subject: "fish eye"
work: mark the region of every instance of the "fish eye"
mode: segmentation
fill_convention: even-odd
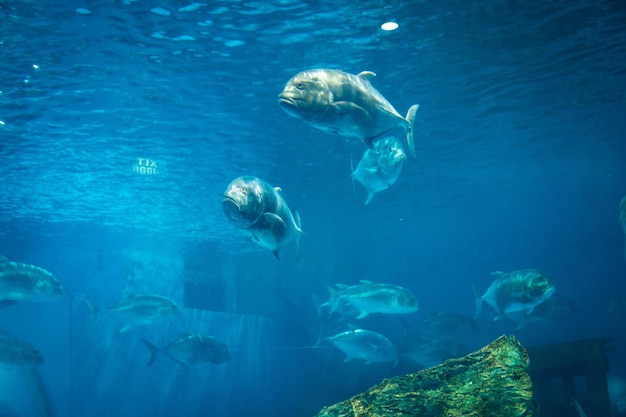
[[[303,82],[299,82],[295,84],[295,87],[299,90],[303,90],[305,85]]]

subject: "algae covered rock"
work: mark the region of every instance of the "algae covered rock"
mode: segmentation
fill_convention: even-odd
[[[485,347],[462,358],[449,360],[438,366],[415,373],[383,380],[381,384],[355,396],[350,399],[322,409],[315,417],[410,417],[530,417],[534,415],[535,409],[532,399],[531,380],[528,372],[529,360],[526,351],[514,337],[501,336]]]

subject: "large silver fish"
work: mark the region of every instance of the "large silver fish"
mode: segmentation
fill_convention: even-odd
[[[29,369],[34,368],[44,363],[44,358],[37,348],[28,342],[2,335],[0,335],[0,367],[8,369]]]
[[[365,318],[372,313],[397,314],[407,314],[412,313],[418,310],[418,303],[412,292],[405,288],[396,285],[375,283],[371,281],[362,280],[360,284],[349,286],[337,283],[338,291],[331,287],[327,287],[330,293],[330,299],[325,303],[322,306],[330,309],[331,314],[343,305],[348,305],[355,309],[359,312],[357,319]]]
[[[359,359],[365,361],[366,363],[396,361],[397,357],[396,350],[390,340],[380,333],[368,330],[358,329],[353,329],[327,338],[332,344],[346,354],[345,362],[355,359]]]
[[[397,180],[400,175],[406,156],[403,147],[398,139],[390,136],[378,140],[373,144],[373,148],[366,150],[358,164],[356,169],[352,171],[352,178],[360,182],[367,189],[368,195],[365,204],[369,204],[377,192],[390,188]]]
[[[534,307],[547,300],[555,292],[555,287],[550,281],[547,275],[540,271],[533,269],[527,269],[505,273],[498,271],[492,273],[496,278],[484,294],[476,299],[476,310],[474,319],[479,317],[482,311],[482,303],[485,302],[494,309],[496,314],[493,320],[497,320],[509,313],[519,311],[523,311],[527,314],[532,314]]]
[[[619,202],[619,221],[622,226],[622,230],[624,231],[624,237],[626,237],[626,196],[621,198],[623,199]],[[626,243],[624,246],[624,259],[626,259]]]
[[[59,281],[54,275],[40,267],[10,261],[4,257],[0,256],[0,301],[9,303],[14,302],[44,302],[60,300],[64,294],[64,290]]]
[[[185,333],[182,337],[161,348],[142,338],[143,343],[149,348],[151,354],[147,366],[152,365],[156,358],[157,354],[161,353],[178,363],[184,366],[215,364],[227,363],[231,358],[228,348],[223,342],[213,336],[196,334]]]
[[[117,319],[124,324],[120,332],[124,332],[136,326],[149,325],[156,325],[172,321],[182,317],[182,312],[175,302],[169,298],[158,295],[139,295],[129,297],[120,302],[115,305],[101,311]],[[93,314],[92,322],[95,322],[101,310],[99,308],[88,302]]]
[[[280,193],[280,188],[275,188],[259,178],[251,176],[243,176],[235,179],[228,186],[224,194],[222,203],[223,211],[232,224],[236,226],[244,235],[260,246],[270,250],[279,259],[279,250],[295,239],[299,250],[299,240],[302,234],[299,215],[290,209]]]
[[[301,119],[308,124],[325,132],[360,139],[371,148],[376,140],[385,136],[399,126],[405,130],[408,148],[412,156],[415,156],[413,136],[414,120],[418,105],[414,105],[409,108],[406,117],[402,117],[386,99],[371,85],[369,79],[376,74],[367,70],[356,75],[333,69],[312,69],[298,73],[289,80],[279,96],[279,104],[289,115]]]

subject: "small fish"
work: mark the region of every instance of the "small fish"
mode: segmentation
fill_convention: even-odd
[[[196,365],[219,364],[228,362],[231,358],[228,348],[223,342],[213,336],[196,334],[185,333],[182,337],[161,348],[144,339],[141,341],[146,345],[150,351],[150,357],[147,366],[151,366],[155,361],[157,354],[161,353],[178,363],[186,367]]]
[[[622,226],[622,230],[624,231],[624,235],[626,238],[626,197],[625,195],[619,203],[619,222]],[[626,259],[626,245],[624,245],[624,259]]]
[[[368,192],[368,196],[365,202],[366,205],[370,203],[376,193],[387,189],[394,185],[400,175],[406,156],[403,148],[399,140],[394,137],[386,137],[374,142],[372,149],[367,149],[359,162],[356,169],[352,173],[352,178],[360,182]]]
[[[234,225],[247,237],[260,246],[270,250],[279,259],[279,250],[295,239],[299,251],[299,241],[302,234],[299,213],[291,211],[281,194],[281,189],[273,187],[266,182],[258,178],[250,176],[243,176],[237,178],[230,183],[225,191],[222,202],[222,208],[229,221]]]
[[[44,358],[37,348],[28,342],[2,335],[0,335],[0,367],[7,369],[31,369],[39,366],[44,363]]]
[[[0,304],[4,306],[9,305],[15,302],[47,302],[60,300],[64,296],[64,291],[58,279],[51,273],[37,266],[9,261],[7,258],[0,256]]]
[[[547,275],[540,271],[532,269],[528,269],[505,273],[498,271],[491,273],[496,277],[495,281],[491,284],[483,296],[476,298],[476,311],[473,319],[478,318],[482,311],[482,305],[483,301],[490,305],[495,310],[496,314],[493,320],[498,320],[508,313],[519,311],[523,311],[527,314],[532,314],[534,307],[547,300],[555,292],[555,287],[550,281]]]
[[[327,287],[330,293],[330,299],[321,306],[330,308],[330,313],[334,312],[341,306],[348,305],[355,309],[359,312],[357,319],[361,319],[366,317],[372,313],[395,314],[409,314],[418,311],[418,303],[412,292],[405,288],[396,285],[388,284],[380,284],[365,280],[362,280],[360,284],[350,286],[337,284],[338,291],[331,287]]]
[[[406,117],[402,117],[394,108],[372,85],[369,80],[376,75],[372,72],[365,71],[355,75],[333,69],[312,69],[298,73],[289,80],[279,96],[279,105],[289,115],[300,119],[312,126],[325,132],[362,140],[368,147],[372,148],[376,140],[385,136],[399,126],[405,130],[408,148],[412,156],[415,156],[413,137],[414,118],[419,106],[415,104],[409,108]]]
[[[417,324],[417,331],[423,335],[434,339],[445,340],[465,339],[471,336],[477,329],[476,321],[471,317],[467,315],[458,313],[436,313]]]
[[[367,364],[375,362],[387,362],[391,361],[396,362],[397,358],[396,350],[391,341],[381,334],[373,331],[360,329],[353,329],[327,338],[325,338],[341,351],[346,354],[345,362],[355,359],[363,360]]]
[[[103,312],[117,319],[123,323],[123,327],[119,332],[124,332],[136,326],[149,325],[156,325],[172,321],[181,317],[182,313],[180,309],[174,301],[168,298],[158,295],[138,295],[129,297],[115,305],[104,310]],[[92,311],[92,323],[95,322],[101,310],[89,302],[87,303]]]

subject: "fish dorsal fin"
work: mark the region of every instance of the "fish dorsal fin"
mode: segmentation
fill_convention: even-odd
[[[358,77],[367,80],[376,76],[377,75],[373,72],[371,71],[362,71],[356,76]]]
[[[501,271],[495,271],[490,274],[493,276],[498,277],[503,275],[505,274]]]
[[[274,187],[274,190],[279,193],[282,192],[282,188],[280,187]]]
[[[191,336],[193,334],[189,331],[184,329],[181,329],[180,332],[181,337],[183,338]]]
[[[339,283],[335,284],[335,286],[339,289],[344,289],[348,287],[348,285]]]
[[[1,256],[0,254],[0,263],[4,263],[9,262],[9,259],[4,256]]]
[[[360,280],[360,283],[363,284],[376,284],[373,281],[369,280]]]
[[[350,324],[349,322],[348,327],[349,329],[353,331],[358,330],[360,330],[360,328],[353,324]]]

